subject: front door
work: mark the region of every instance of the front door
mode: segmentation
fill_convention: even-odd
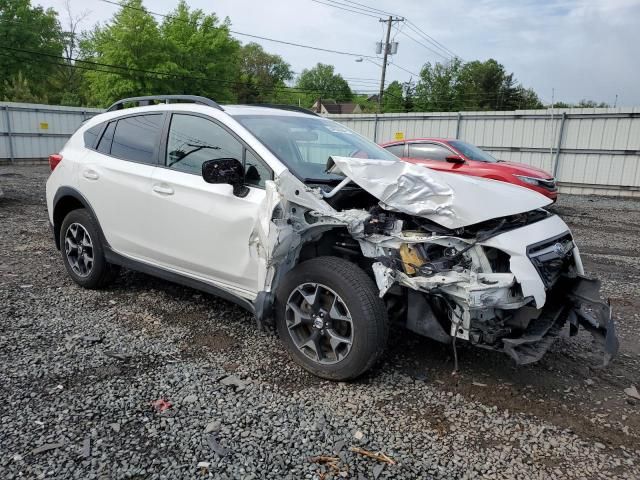
[[[190,114],[174,113],[171,119],[163,155],[152,179],[154,256],[159,263],[179,272],[232,289],[255,293],[261,289],[258,284],[259,260],[255,248],[250,248],[250,236],[256,225],[260,206],[266,198],[264,182],[271,177],[271,171],[232,133],[220,124],[207,117]],[[243,198],[234,195],[230,184],[206,184],[201,175],[202,162],[218,158],[234,158],[244,162],[249,193]]]

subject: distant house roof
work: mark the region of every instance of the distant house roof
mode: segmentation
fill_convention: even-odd
[[[338,103],[333,100],[322,100],[319,109],[318,106],[318,102],[316,101],[311,109],[317,112],[327,114],[343,114],[362,113],[362,110],[359,104],[349,102],[347,103]]]

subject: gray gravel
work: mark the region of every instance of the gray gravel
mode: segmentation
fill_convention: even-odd
[[[561,341],[541,364],[517,370],[505,356],[461,346],[461,373],[453,378],[450,350],[413,335],[393,332],[385,364],[355,383],[331,383],[309,376],[291,363],[273,332],[258,332],[250,315],[228,302],[134,272],[124,272],[114,286],[102,291],[83,291],[67,278],[50,236],[44,200],[45,167],[0,167],[0,258],[0,393],[0,478],[293,478],[525,478],[640,478],[640,404],[625,396],[623,389],[635,384],[640,389],[640,354],[637,337],[640,278],[637,255],[640,202],[562,196],[558,207],[582,241],[587,268],[601,276],[616,308],[623,350],[609,370],[598,370],[589,337]],[[352,446],[385,453],[397,463],[388,465],[349,450]],[[337,457],[324,463],[320,456]]]

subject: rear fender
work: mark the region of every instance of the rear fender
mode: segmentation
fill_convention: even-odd
[[[77,190],[71,187],[65,186],[57,190],[53,200],[53,232],[56,248],[60,250],[60,229],[63,221],[67,214],[74,209],[83,208],[88,211],[96,223],[101,242],[103,246],[108,247],[109,245],[105,237],[99,221],[93,209],[87,199]]]

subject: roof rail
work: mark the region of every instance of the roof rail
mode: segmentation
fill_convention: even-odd
[[[259,104],[250,104],[250,106],[264,107],[297,112],[303,113],[315,116],[321,116],[309,109],[302,107],[290,105],[262,103]]]
[[[154,95],[150,96],[131,97],[119,100],[111,105],[106,111],[108,112],[123,109],[125,103],[134,103],[138,106],[142,106],[151,105],[155,102],[163,102],[168,104],[172,100],[177,102],[180,101],[205,105],[221,110],[224,110],[218,103],[206,97],[191,95]]]

